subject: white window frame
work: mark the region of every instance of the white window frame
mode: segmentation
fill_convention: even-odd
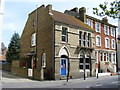
[[[36,44],[36,33],[34,33],[33,35],[32,33],[31,40],[31,46],[35,46]]]
[[[68,42],[68,27],[66,27],[62,26],[62,30],[63,32],[63,28],[67,28],[66,33],[66,35],[62,34],[61,39],[62,43],[63,42]],[[62,40],[62,37],[65,37],[67,39],[64,41]]]
[[[92,29],[93,27],[93,20],[89,19],[87,19],[87,23],[89,27],[90,26]],[[90,23],[89,24],[89,22],[90,22]]]
[[[105,39],[105,48],[110,48],[110,40],[107,36]],[[108,43],[107,41],[108,39]]]
[[[95,28],[96,32],[101,33],[101,23],[97,22],[95,22]],[[99,27],[97,27],[97,24],[99,24]],[[98,32],[98,30],[99,30],[99,31]]]
[[[111,28],[111,36],[115,37],[115,28],[111,27],[110,30]]]
[[[111,39],[111,43],[112,49],[115,49],[116,48],[116,44],[115,39]],[[114,48],[113,46],[114,44]]]
[[[112,53],[112,63],[116,64],[116,53]],[[115,55],[115,59],[114,58],[113,56]],[[114,61],[115,60],[115,61]]]
[[[96,37],[96,46],[101,47],[101,38],[98,34]],[[100,44],[99,46],[97,40],[98,36],[100,39]]]
[[[105,25],[104,26],[104,33],[105,35],[109,35],[109,26]],[[107,30],[107,34],[106,31],[106,29]],[[106,28],[107,26],[107,29]]]

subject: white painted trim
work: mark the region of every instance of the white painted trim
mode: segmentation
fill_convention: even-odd
[[[64,45],[64,47],[63,45],[59,51],[58,57],[59,56],[60,57],[62,55],[60,54],[63,49],[65,48],[66,49],[68,53],[68,57],[70,57],[70,51],[67,46]]]
[[[99,47],[101,47],[101,37],[100,35],[96,35],[96,44],[95,45]],[[100,46],[97,45],[97,37],[99,37],[100,39]]]
[[[85,72],[90,72],[90,70],[89,69],[85,69]],[[81,72],[84,72],[83,68],[82,70],[78,70]]]
[[[105,37],[105,41],[104,39],[105,43],[105,48],[110,48],[110,40],[108,37]],[[108,44],[109,46],[107,46],[107,44],[106,40],[108,40]]]

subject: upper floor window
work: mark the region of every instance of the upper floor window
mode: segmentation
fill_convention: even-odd
[[[32,33],[31,40],[31,46],[35,46],[36,44],[36,33],[34,33],[33,35]]]
[[[109,59],[110,63],[112,58],[111,57],[111,53],[109,53]]]
[[[100,23],[98,22],[95,23],[95,28],[96,32],[99,32],[100,34],[101,30]]]
[[[86,46],[86,32],[84,32],[83,39],[83,46]]]
[[[104,26],[104,31],[105,35],[109,35],[109,26],[105,25]]]
[[[68,40],[68,28],[64,27],[62,27],[62,40],[63,42],[67,42]]]
[[[115,28],[111,27],[111,36],[115,37]]]
[[[92,46],[91,45],[91,35],[92,34],[88,33],[88,47]]]
[[[96,46],[100,46],[99,47],[101,46],[101,38],[98,34],[96,37]]]
[[[109,48],[110,46],[110,39],[109,38],[105,38],[105,48]]]
[[[87,23],[92,29],[93,27],[93,21],[91,19],[87,19]]]
[[[114,39],[112,39],[112,49],[115,49],[115,46],[116,44]]]
[[[82,46],[82,32],[80,30],[79,35],[79,45]]]

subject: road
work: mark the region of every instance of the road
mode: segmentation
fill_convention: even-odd
[[[7,72],[3,72],[2,75],[3,75],[2,78],[2,88],[19,88],[19,89],[20,90],[20,88],[49,88],[50,89],[51,87],[51,90],[53,89],[57,89],[57,90],[61,88],[115,88],[117,88],[115,89],[120,88],[120,75],[118,78],[118,75],[112,76],[108,76],[100,77],[97,79],[96,77],[92,77],[88,78],[85,80],[83,78],[77,79],[71,79],[67,82],[66,80],[62,80],[50,81],[40,81],[32,80],[24,78],[17,76],[11,75],[11,74]],[[73,90],[75,89],[71,89]]]

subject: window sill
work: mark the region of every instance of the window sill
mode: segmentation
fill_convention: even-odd
[[[101,48],[101,46],[97,46],[97,45],[95,46]]]
[[[69,42],[63,42],[62,40],[61,44],[69,44],[70,46]]]
[[[85,69],[85,72],[90,72],[90,70],[89,69]],[[84,72],[83,68],[82,70],[78,70],[81,72]]]

